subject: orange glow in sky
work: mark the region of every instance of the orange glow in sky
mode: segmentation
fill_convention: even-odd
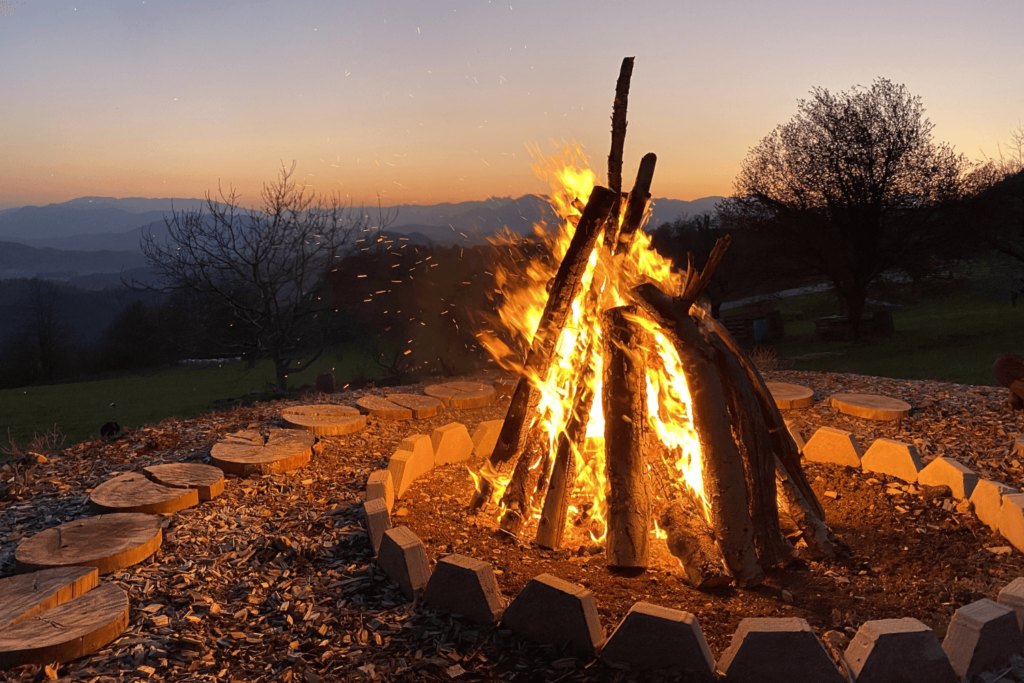
[[[695,3],[537,0],[373,3],[130,0],[113,2],[44,1],[11,3],[14,10],[0,20],[0,208],[65,201],[78,196],[200,197],[220,182],[240,189],[244,202],[258,200],[259,186],[295,159],[298,174],[319,191],[338,191],[358,204],[437,203],[546,191],[530,170],[529,146],[577,140],[600,169],[607,151],[615,79],[622,56],[637,56],[630,99],[625,176],[629,178],[643,153],[654,150],[660,156],[653,195],[684,199],[728,194],[746,151],[796,112],[796,101],[817,85],[839,91],[886,76],[922,96],[938,137],[973,158],[994,154],[1024,114],[1022,2]]]

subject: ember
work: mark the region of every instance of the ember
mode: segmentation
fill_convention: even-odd
[[[585,522],[594,541],[605,544],[610,567],[648,567],[652,539],[664,539],[694,585],[755,585],[763,581],[765,569],[788,561],[793,550],[780,529],[780,511],[817,558],[833,554],[822,510],[799,465],[799,453],[759,373],[725,329],[698,301],[730,243],[721,239],[702,271],[692,261],[682,273],[652,249],[644,231],[656,156],[644,155],[631,193],[621,192],[621,173],[632,58],[626,58],[619,73],[614,108],[607,188],[594,185],[596,177],[578,148],[567,148],[563,155],[534,170],[552,181],[551,205],[563,221],[556,232],[535,228],[550,258],[529,258],[523,266],[495,270],[500,333],[481,333],[480,340],[502,366],[520,375],[494,451],[475,478],[474,508],[496,504],[502,530],[516,536],[535,522],[537,544],[558,549],[568,521]]]

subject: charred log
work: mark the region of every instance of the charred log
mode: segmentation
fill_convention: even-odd
[[[650,197],[650,190],[657,159],[655,153],[648,153],[642,158],[635,183],[627,199],[626,208],[621,227],[615,239],[611,240],[606,238],[606,244],[611,245],[615,255],[627,252],[635,234],[642,223]]]
[[[727,572],[724,559],[711,529],[702,517],[694,501],[686,496],[669,503],[660,517],[660,525],[667,535],[667,545],[669,552],[681,562],[689,584],[698,589],[714,588],[728,586],[732,581],[732,577]]]
[[[810,505],[796,485],[792,476],[781,461],[777,461],[777,478],[780,501],[786,512],[802,532],[802,536],[808,547],[808,552],[813,559],[820,560],[832,558],[836,554],[825,523],[813,513]]]
[[[631,76],[634,63],[634,57],[625,57],[622,62],[616,86],[615,100],[613,104],[611,148],[608,159],[608,184],[610,189],[616,193],[621,192],[622,179],[621,174],[623,162],[623,154],[627,123],[626,117]]]

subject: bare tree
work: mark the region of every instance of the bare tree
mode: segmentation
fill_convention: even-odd
[[[166,223],[168,235],[161,244],[150,234],[144,236],[140,248],[161,280],[163,291],[191,290],[207,301],[211,319],[203,321],[216,349],[249,358],[268,358],[274,362],[277,391],[286,392],[288,374],[304,369],[321,354],[335,313],[324,279],[356,245],[356,235],[372,229],[365,213],[356,214],[336,195],[324,196],[292,180],[295,164],[288,170],[283,165],[277,180],[262,187],[262,208],[240,209],[236,191],[219,191],[220,202],[207,193],[205,209],[174,211]]]
[[[1024,266],[1024,125],[1018,124],[1017,128],[1011,131],[1010,142],[1000,146],[998,156],[987,161],[975,175],[978,188],[977,201],[970,203],[970,210],[984,221],[993,247],[998,251],[1016,261],[1020,266]],[[1015,307],[1017,300],[1024,292],[1024,273],[1018,270],[1017,280],[1011,294],[1011,301]]]
[[[779,126],[750,151],[735,182],[735,194],[719,207],[727,227],[751,226],[772,230],[793,254],[798,255],[832,282],[856,335],[859,331],[868,286],[880,273],[916,260],[934,244],[947,239],[934,210],[963,196],[968,162],[947,144],[932,141],[933,124],[925,117],[921,97],[911,95],[905,86],[880,78],[867,88],[860,86],[834,95],[824,88],[813,88],[810,99],[798,101],[798,113],[787,123]]]

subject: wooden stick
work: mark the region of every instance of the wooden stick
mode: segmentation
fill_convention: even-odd
[[[609,309],[602,317],[604,371],[602,401],[605,420],[605,441],[606,471],[609,484],[608,503],[608,529],[606,547],[608,565],[618,567],[647,567],[649,560],[650,502],[645,478],[648,431],[646,397],[646,375],[644,357],[644,331],[627,320],[625,315],[637,315],[636,306]]]
[[[666,507],[660,518],[661,527],[667,533],[667,545],[670,553],[681,562],[688,581],[695,588],[702,589],[728,586],[732,581],[732,577],[727,572],[723,556],[712,531],[700,514],[694,501],[684,494]]]
[[[811,508],[782,462],[778,460],[776,471],[781,501],[785,509],[802,533],[811,557],[816,560],[829,559],[835,556],[834,547],[829,537],[827,528],[822,520],[812,513]]]
[[[608,184],[610,189],[617,193],[621,192],[621,176],[624,145],[627,123],[626,119],[630,81],[634,63],[634,57],[625,57],[622,62],[616,88],[612,117],[612,135],[611,148],[608,160]],[[616,212],[615,219],[619,218]]]
[[[650,190],[657,159],[655,153],[648,153],[642,158],[638,171],[636,180],[627,200],[626,209],[621,228],[614,240],[605,240],[609,244],[613,244],[614,254],[622,254],[627,252],[635,234],[642,222],[650,197]]]
[[[539,429],[531,430],[531,435],[515,466],[511,479],[505,490],[500,503],[505,509],[499,524],[500,530],[517,537],[528,518],[529,510],[530,491],[535,490],[540,468],[532,467],[541,455],[538,451],[542,447],[546,449],[547,439],[543,437]]]
[[[753,526],[748,507],[744,465],[732,433],[732,427],[725,392],[713,361],[713,351],[701,336],[689,314],[689,302],[669,297],[652,284],[643,284],[633,290],[634,297],[646,313],[661,326],[678,352],[689,387],[693,409],[693,425],[701,446],[703,479],[711,524],[728,568],[740,587],[749,587],[760,584],[764,579],[764,572],[759,564],[754,542]]]

